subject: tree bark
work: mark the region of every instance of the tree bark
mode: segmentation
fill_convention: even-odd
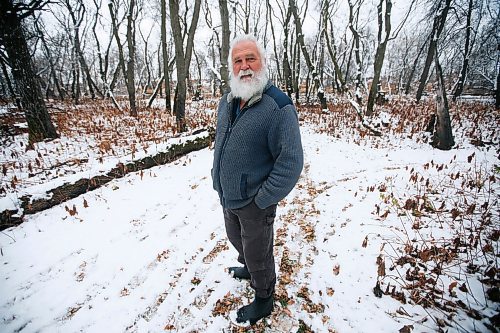
[[[222,31],[222,41],[220,51],[220,67],[221,85],[220,87],[222,95],[230,91],[229,84],[229,66],[228,62],[229,52],[230,36],[231,32],[229,29],[229,13],[227,5],[227,0],[219,0],[219,7],[221,19]]]
[[[448,103],[446,93],[445,84],[441,67],[439,63],[439,59],[436,47],[435,52],[435,64],[437,80],[436,109],[436,122],[431,144],[432,146],[441,150],[450,150],[454,145],[454,140],[452,132]]]
[[[283,23],[283,29],[284,33],[283,42],[283,50],[284,48],[283,57],[283,73],[285,84],[286,91],[288,96],[291,97],[293,92],[293,79],[292,70],[290,65],[288,45],[288,41],[290,33],[289,27],[292,13],[289,7],[286,10],[285,19]]]
[[[45,139],[53,139],[59,137],[48,113],[42,93],[26,41],[21,22],[17,12],[13,5],[13,0],[2,0],[0,3],[0,40],[4,47],[9,60],[17,90],[21,97],[21,103],[24,110],[28,126],[29,135],[28,140],[28,144],[31,148],[35,142],[39,142]]]
[[[289,0],[289,9],[292,13],[294,17],[296,32],[297,41],[299,44],[307,64],[308,68],[312,75],[312,79],[314,80],[317,96],[320,102],[322,111],[328,109],[325,96],[324,95],[324,89],[321,81],[318,74],[317,70],[313,64],[309,55],[309,53],[305,45],[303,32],[302,31],[302,23],[298,14],[296,5],[295,0]]]
[[[101,47],[96,29],[99,18],[99,12],[101,8],[101,1],[93,0],[93,2],[96,8],[96,12],[94,16],[94,21],[92,26],[92,30],[94,38],[96,43],[99,68],[99,74],[101,78],[104,88],[104,94],[109,96],[109,86],[107,82],[107,71],[104,70],[107,69],[107,63],[104,67],[102,56]]]
[[[335,78],[336,86],[340,92],[344,92],[345,88],[345,83],[343,78],[342,73],[338,64],[336,47],[334,44],[332,48],[332,44],[329,36],[328,29],[328,22],[332,26],[330,19],[329,11],[330,7],[328,0],[326,0],[324,5],[323,12],[323,18],[325,26],[324,29],[325,38],[329,55],[334,66]],[[333,37],[333,28],[331,31]]]
[[[187,39],[187,43],[185,51],[179,17],[179,0],[169,0],[170,18],[174,41],[176,58],[177,78],[177,83],[175,95],[174,108],[178,131],[182,132],[187,130],[185,119],[186,84],[193,46],[195,33],[200,12],[201,0],[195,0],[195,5]]]
[[[43,33],[42,29],[39,24],[38,19],[35,18],[34,23],[35,21],[35,29],[36,29],[38,33],[38,37],[39,37],[50,67],[50,74],[52,77],[54,81],[54,83],[58,92],[59,98],[64,101],[65,96],[64,92],[61,88],[58,77],[57,78],[56,70],[53,58],[51,53],[44,36],[44,31]]]
[[[139,33],[144,44],[144,56],[143,56],[145,68],[141,69],[141,73],[146,72],[145,76],[146,76],[145,83],[144,85],[142,80],[143,75],[140,76],[139,85],[143,86],[142,96],[146,95],[153,87],[152,81],[151,64],[151,59],[149,56],[149,39],[153,30],[152,27],[147,36],[144,36],[141,29],[139,24]]]
[[[299,46],[297,41],[296,40],[293,44],[293,34],[291,37],[291,45],[293,45],[292,68],[292,75],[295,74],[293,77],[293,89],[295,93],[295,101],[297,102],[299,101],[300,93],[300,72],[301,68],[300,63],[300,51],[298,50]]]
[[[75,62],[76,56],[73,48],[71,57],[72,61],[71,60],[72,68],[72,79],[71,88],[73,104],[75,105],[79,104],[79,100],[81,95],[80,84],[80,71],[77,60]]]
[[[270,4],[269,0],[266,0],[266,22],[269,21],[271,29],[271,31],[273,42],[273,49],[275,57],[276,62],[277,74],[278,77],[277,82],[278,82],[280,86],[283,82],[281,69],[278,51],[277,49],[274,25],[274,22],[272,18],[273,14],[273,9]],[[284,45],[285,45],[286,48],[286,42]]]
[[[420,101],[428,79],[430,67],[434,56],[437,51],[437,43],[440,36],[444,28],[448,12],[451,6],[451,0],[445,0],[445,4],[440,13],[436,13],[433,24],[432,32],[430,36],[430,39],[428,51],[423,71],[420,78],[418,87],[416,95],[416,99],[417,103]]]
[[[127,81],[126,79],[127,90],[129,98],[130,108],[130,115],[133,117],[137,117],[138,115],[136,103],[135,86],[135,55],[136,51],[135,38],[135,21],[136,17],[135,8],[135,0],[130,0],[128,13],[127,18],[127,35],[128,55],[126,75]]]
[[[17,107],[22,111],[22,107],[18,98],[17,97],[12,83],[5,63],[3,59],[0,59],[0,65],[2,69],[3,76],[4,76],[8,91],[11,96],[12,100],[16,102]]]
[[[473,8],[473,0],[469,0],[468,7],[466,23],[466,34],[465,41],[464,54],[462,66],[460,74],[455,90],[453,94],[453,100],[455,100],[462,94],[467,76],[468,69],[469,63],[470,51],[471,47],[470,47],[472,27],[471,24],[472,24],[471,20]]]
[[[500,109],[500,67],[498,66],[497,65],[498,71],[497,69],[496,87],[496,94],[495,92],[496,101],[495,105],[497,110]],[[497,52],[500,52],[500,43],[498,46]]]
[[[201,87],[202,87],[202,68],[201,63],[195,49],[193,49],[193,52],[195,59],[197,67],[198,75],[198,79],[196,85],[196,87],[194,89],[194,97],[196,100],[200,100],[203,99]]]
[[[118,77],[119,72],[118,67],[124,75],[125,82],[127,80],[125,62],[124,57],[123,46],[119,34],[117,20],[113,2],[109,0],[108,6],[111,18],[112,28],[113,34],[115,38],[117,45],[118,50],[119,62],[112,81],[110,86],[110,90],[113,90],[116,81]]]
[[[418,64],[420,59],[420,57],[425,48],[426,44],[426,42],[424,42],[420,48],[418,53],[414,61],[409,75],[406,82],[404,91],[407,96],[410,92],[412,81]]]
[[[81,48],[80,33],[80,26],[84,18],[85,12],[86,10],[83,2],[78,2],[76,10],[73,8],[68,0],[66,0],[65,5],[68,10],[73,24],[74,36],[74,46],[77,58],[83,71],[84,76],[92,99],[95,99],[95,91],[102,96],[102,94],[99,90],[97,86],[94,82],[90,74],[90,71],[84,56]]]
[[[387,44],[390,36],[391,30],[391,14],[392,4],[391,0],[385,0],[385,17],[386,18],[382,19],[383,15],[383,6],[384,0],[380,0],[378,7],[378,43],[374,63],[374,75],[369,92],[366,111],[366,116],[372,116],[376,97],[377,97],[381,73],[384,61]],[[385,37],[382,42],[382,35],[383,25],[385,28]]]
[[[162,76],[159,80],[153,92],[148,101],[147,107],[149,108],[153,105],[152,104],[157,96],[158,92],[161,90],[161,87],[163,83],[164,79],[164,75],[162,75]]]
[[[171,95],[169,75],[169,60],[167,40],[167,34],[166,29],[167,21],[166,4],[165,0],[161,0],[161,42],[163,61],[163,76],[165,83],[165,110],[171,114],[172,109],[171,102]]]
[[[359,7],[355,10],[354,6],[351,0],[348,0],[349,8],[349,27],[353,36],[353,43],[355,58],[356,67],[355,84],[355,93],[356,101],[359,105],[363,105],[362,104],[361,88],[363,87],[362,80],[362,68],[360,52],[360,36],[358,32],[356,27],[359,14]]]

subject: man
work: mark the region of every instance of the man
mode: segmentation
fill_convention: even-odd
[[[274,237],[273,225],[276,212],[277,203],[287,195],[295,185],[300,175],[303,165],[303,155],[297,113],[291,99],[269,81],[264,49],[252,35],[243,35],[232,40],[228,63],[231,64],[230,93],[223,96],[219,104],[212,174],[214,189],[218,192],[223,210],[227,236],[238,252],[238,261],[244,266],[240,267],[230,267],[229,271],[235,278],[250,279],[251,286],[255,291],[255,298],[252,303],[237,310],[237,322],[242,323],[249,321],[252,325],[262,318],[270,315],[273,309],[273,298],[276,279],[273,251]]]

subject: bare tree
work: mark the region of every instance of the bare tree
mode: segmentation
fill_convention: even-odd
[[[16,94],[11,80],[9,74],[7,67],[6,62],[0,54],[0,65],[2,69],[2,74],[3,76],[1,81],[0,79],[0,83],[2,84],[3,95],[7,95],[6,91],[7,89],[11,97],[16,103],[17,107],[22,111],[22,107],[19,100],[16,96]],[[5,85],[8,87],[3,86],[5,81]]]
[[[361,5],[364,0],[358,0],[354,3],[350,0],[348,0],[349,10],[349,28],[353,36],[353,45],[355,57],[356,70],[355,79],[355,94],[357,103],[361,105],[362,101],[361,88],[363,88],[362,77],[362,68],[360,48],[360,35],[357,30],[357,26],[359,17],[359,13]]]
[[[187,37],[186,47],[184,47],[184,42],[179,13],[179,0],[169,0],[170,18],[174,41],[176,59],[177,81],[174,106],[178,131],[184,131],[187,129],[185,123],[185,104],[187,91],[186,90],[186,81],[190,64],[194,40],[194,36],[197,26],[200,10],[201,0],[195,0],[193,14]],[[187,14],[188,8],[185,8]]]
[[[152,77],[151,62],[151,58],[149,54],[149,40],[151,36],[154,26],[151,26],[149,32],[146,37],[143,33],[139,24],[139,33],[143,42],[144,46],[144,53],[143,57],[144,63],[144,67],[141,71],[141,73],[145,72],[145,82],[143,85],[143,75],[141,74],[139,83],[144,87],[142,93],[144,97],[148,92],[152,90]]]
[[[67,9],[70,15],[71,21],[73,25],[72,29],[73,33],[74,47],[74,51],[77,58],[85,76],[85,80],[87,83],[90,95],[93,100],[95,97],[95,92],[98,92],[98,94],[102,95],[93,80],[90,74],[90,71],[83,53],[82,50],[80,36],[80,27],[85,17],[86,8],[82,0],[78,0],[74,6],[70,0],[64,0],[63,3]]]
[[[290,24],[292,13],[289,6],[283,2],[278,2],[279,7],[281,15],[281,22],[283,30],[283,41],[282,39],[283,47],[282,61],[283,73],[283,77],[287,94],[290,98],[292,95],[294,90],[293,81],[293,73],[291,65],[290,52],[291,48],[289,48],[289,40],[292,38],[290,30],[291,27]],[[275,50],[276,58],[279,59],[280,57]],[[272,8],[268,0],[268,5],[271,10]],[[274,13],[274,11],[270,11],[272,16]],[[273,39],[275,39],[275,35],[273,31]]]
[[[274,19],[273,21],[274,12],[269,0],[266,0],[266,16],[267,20],[265,20],[270,22],[271,31],[273,42],[273,47],[276,63],[278,79],[278,82],[282,82],[281,72],[278,52],[277,49],[276,40],[277,40],[274,27]],[[286,42],[284,42],[284,47],[286,47]]]
[[[169,58],[167,40],[167,17],[166,4],[165,0],[161,0],[161,39],[163,62],[163,77],[165,84],[165,98],[166,102],[165,104],[165,108],[169,113],[172,109],[171,104],[170,75],[169,74]]]
[[[44,1],[33,1],[28,5],[21,3],[14,4],[12,0],[2,0],[0,3],[0,43],[4,46],[16,85],[17,90],[21,97],[21,103],[24,110],[28,126],[29,135],[28,142],[29,146],[48,138],[53,139],[59,137],[48,113],[43,96],[32,61],[23,30],[21,20],[26,17],[32,15],[33,11],[37,10],[43,7],[47,3]]]
[[[437,44],[440,36],[444,28],[447,16],[449,11],[451,7],[452,0],[443,0],[439,0],[437,5],[435,11],[431,12],[434,16],[433,24],[432,28],[432,32],[430,36],[429,45],[427,55],[422,74],[419,81],[419,85],[417,90],[416,97],[417,102],[419,102],[421,98],[427,82],[429,74],[430,67],[432,63],[433,58],[436,52]],[[444,1],[443,8],[441,6]]]
[[[297,8],[295,0],[289,0],[289,7],[291,12],[294,17],[295,26],[296,30],[296,36],[307,65],[310,72],[315,85],[316,92],[321,105],[321,110],[328,110],[327,106],[326,99],[324,95],[324,89],[317,69],[312,62],[311,58],[305,44],[304,40],[304,36],[302,30],[302,23],[298,14]]]
[[[436,109],[436,122],[432,139],[432,145],[436,148],[443,150],[449,150],[453,147],[454,143],[452,132],[448,103],[446,93],[445,84],[441,67],[439,62],[439,58],[436,47],[435,52],[435,64],[437,80]]]
[[[222,33],[222,40],[220,50],[220,65],[221,87],[221,93],[223,94],[229,91],[229,79],[228,60],[229,52],[230,36],[231,32],[229,29],[229,13],[227,5],[227,0],[219,0],[219,7],[221,19]]]
[[[453,101],[462,94],[467,76],[469,64],[470,54],[475,39],[472,35],[472,16],[474,4],[474,0],[468,0],[468,7],[466,16],[465,35],[465,42],[463,54],[463,60],[461,69],[458,80],[453,93]],[[480,22],[480,18],[477,23],[478,26]]]
[[[378,23],[377,48],[374,63],[374,76],[370,87],[366,111],[367,117],[372,115],[376,97],[379,90],[379,83],[387,45],[391,31],[391,16],[392,4],[391,0],[380,0],[377,7],[378,19]],[[382,39],[383,30],[385,30],[385,34],[384,39]],[[384,2],[385,4],[385,13],[383,12]]]
[[[404,91],[407,96],[410,92],[411,86],[413,82],[413,78],[417,69],[418,64],[421,58],[421,54],[423,53],[427,44],[428,39],[424,42],[423,42],[419,49],[418,54],[415,56],[414,61],[407,79],[406,82]]]
[[[130,115],[135,117],[138,115],[137,110],[135,92],[135,22],[137,15],[135,0],[130,0],[127,12],[127,32],[126,34],[128,50],[128,58],[126,63],[123,48],[119,34],[117,19],[117,9],[114,1],[109,1],[108,6],[112,23],[113,34],[116,41],[119,53],[119,65],[121,68],[126,83],[130,106]]]
[[[125,64],[123,52],[123,46],[118,35],[118,39],[116,36],[115,31],[118,32],[122,23],[126,20],[126,14],[125,14],[117,18],[118,12],[118,8],[115,6],[109,7],[110,3],[108,1],[108,9],[112,9],[115,14],[111,15],[112,21],[110,33],[111,34],[106,54],[105,53],[104,61],[105,67],[104,72],[107,73],[109,69],[109,63],[112,59],[114,53],[109,53],[113,39],[116,42],[120,40],[120,45],[117,45],[118,53],[118,59],[112,75],[111,81],[109,85],[109,92],[114,92],[121,74],[124,75],[125,68]],[[110,95],[113,96],[113,94]]]
[[[137,117],[138,115],[136,103],[135,88],[135,76],[136,50],[135,33],[136,29],[135,25],[135,21],[137,17],[136,3],[135,0],[130,0],[129,5],[127,17],[127,31],[126,35],[128,48],[128,56],[126,74],[126,80],[127,90],[129,98],[130,108],[130,116]]]
[[[118,66],[121,70],[122,74],[124,75],[126,81],[126,70],[124,56],[123,45],[119,33],[119,24],[117,19],[118,9],[114,1],[108,1],[108,7],[110,14],[112,26],[113,35],[115,39],[117,45],[118,53],[118,57],[119,61]]]
[[[38,39],[39,37],[46,57],[50,67],[50,75],[53,80],[57,90],[59,98],[63,101],[65,97],[65,93],[61,86],[57,75],[57,71],[51,50],[49,48],[45,36],[45,32],[43,27],[43,23],[40,17],[36,17],[34,20],[34,27],[38,34]]]
[[[392,0],[380,0],[377,7],[378,19],[378,24],[377,47],[374,60],[374,76],[370,87],[366,111],[366,116],[372,116],[374,106],[379,90],[381,73],[384,62],[387,45],[389,41],[395,39],[405,23],[412,10],[415,0],[412,1],[408,10],[405,16],[397,28],[393,36],[391,36],[391,22]],[[385,37],[382,40],[383,29]],[[385,2],[385,14],[383,9]]]
[[[300,56],[300,47],[298,42],[293,40],[294,35],[292,34],[291,33],[290,39],[291,49],[293,49],[292,56],[292,61],[291,70],[293,77],[293,90],[295,94],[295,100],[299,102],[300,84],[300,75],[301,71]]]
[[[335,44],[330,40],[330,34],[333,38],[333,25],[331,12],[331,8],[329,0],[325,0],[322,10],[323,24],[324,24],[323,33],[325,38],[326,44],[330,58],[334,67],[334,80],[336,88],[339,92],[344,92],[345,88],[345,83],[340,67],[338,63],[337,54],[337,48]],[[328,28],[330,25],[330,31]]]
[[[92,30],[96,45],[97,50],[98,68],[99,73],[102,83],[105,96],[110,97],[113,103],[117,109],[121,111],[121,107],[116,100],[113,92],[116,82],[118,78],[118,74],[120,70],[119,66],[115,69],[113,77],[110,84],[108,79],[109,63],[109,58],[111,46],[113,39],[113,31],[111,28],[109,40],[104,54],[103,56],[100,41],[98,35],[97,28],[97,24],[99,23],[102,0],[93,0],[95,8],[94,20],[93,21]]]
[[[207,24],[208,28],[212,29],[212,35],[207,45],[208,47],[208,55],[212,60],[211,67],[209,73],[212,85],[212,96],[216,97],[218,91],[223,94],[225,89],[229,89],[228,82],[229,78],[226,76],[225,88],[223,88],[222,78],[221,47],[220,38],[220,34],[216,26],[214,26],[212,19],[211,6],[208,0],[205,0],[205,20]],[[218,71],[215,69],[218,67],[217,60],[219,60],[219,66],[220,70]],[[229,18],[227,18],[228,30],[229,32]],[[226,66],[226,75],[227,74],[227,64]],[[226,4],[226,10],[227,8],[227,2]],[[221,22],[223,20],[221,17]]]

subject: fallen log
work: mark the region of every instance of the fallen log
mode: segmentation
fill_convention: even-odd
[[[107,183],[115,179],[121,178],[130,173],[147,169],[172,162],[189,153],[195,151],[208,147],[213,139],[213,134],[207,136],[194,139],[183,144],[174,144],[165,152],[160,152],[154,156],[150,156],[134,161],[125,164],[119,163],[105,175],[99,175],[89,178],[84,178],[72,183],[66,183],[47,192],[47,195],[42,199],[31,200],[31,196],[27,195],[20,198],[21,204],[21,210],[7,210],[0,212],[0,231],[21,224],[24,220],[24,216],[42,211],[79,196],[80,195],[98,188]]]

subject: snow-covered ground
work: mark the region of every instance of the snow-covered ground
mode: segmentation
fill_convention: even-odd
[[[27,217],[23,225],[0,232],[0,332],[222,332],[243,331],[232,325],[230,313],[253,298],[248,282],[235,280],[226,273],[226,267],[236,264],[236,253],[226,239],[221,208],[211,184],[212,151],[208,148],[190,154],[169,165],[160,166],[113,181],[98,189],[45,211]],[[270,332],[399,332],[437,332],[443,320],[448,321],[448,332],[484,332],[489,319],[475,320],[461,311],[450,317],[445,313],[423,307],[408,299],[405,305],[389,295],[376,297],[373,290],[379,279],[383,292],[399,269],[404,276],[406,268],[389,269],[405,238],[412,238],[401,217],[389,209],[394,200],[419,193],[409,183],[413,173],[438,181],[444,181],[435,165],[445,165],[449,172],[468,172],[472,152],[476,167],[491,171],[497,161],[494,151],[465,145],[447,152],[434,150],[427,144],[404,139],[393,145],[375,144],[370,145],[317,133],[313,125],[302,124],[302,135],[305,154],[305,168],[297,186],[279,206],[275,223],[275,255],[278,278],[275,309],[271,317],[256,325],[252,330]],[[486,300],[481,285],[472,273],[461,276],[471,280],[469,292],[455,291],[455,299],[468,300],[475,298],[474,306],[490,316],[495,314],[495,304]],[[448,229],[430,223],[416,231],[422,238],[429,235],[438,240],[450,234]],[[443,277],[444,289],[448,292],[449,277]],[[498,183],[494,184],[494,196],[499,196]],[[493,217],[494,227],[498,229],[498,215]],[[387,268],[381,273],[381,260]],[[75,206],[76,213],[66,209]],[[385,199],[393,193],[390,203]]]

